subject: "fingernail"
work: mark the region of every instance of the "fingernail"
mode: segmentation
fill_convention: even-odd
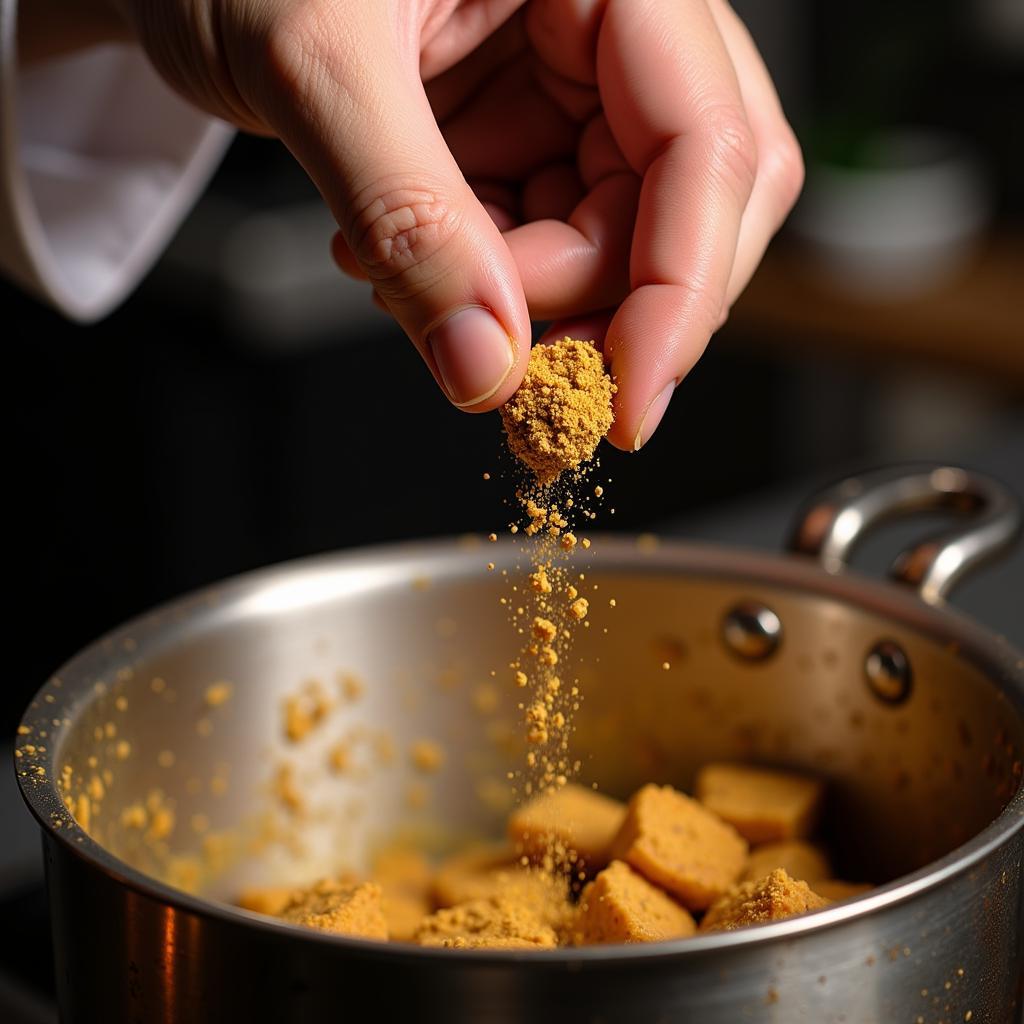
[[[477,404],[492,396],[504,382],[512,368],[514,359],[512,343],[507,333],[490,312],[482,307],[473,306],[460,309],[432,329],[427,340],[449,398],[456,406],[465,407]]]
[[[654,400],[649,405],[634,440],[633,450],[638,451],[651,437],[660,423],[667,409],[676,386],[676,381],[670,381]]]

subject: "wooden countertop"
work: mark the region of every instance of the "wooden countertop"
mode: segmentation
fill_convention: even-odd
[[[962,365],[987,374],[1013,375],[1012,387],[1024,384],[1024,235],[1002,235],[987,239],[968,268],[933,292],[905,299],[889,299],[872,302],[845,293],[833,284],[815,277],[812,252],[793,241],[782,239],[773,244],[743,296],[734,307],[728,325],[749,334],[755,331],[773,343],[820,349],[823,343],[876,358],[911,357]]]

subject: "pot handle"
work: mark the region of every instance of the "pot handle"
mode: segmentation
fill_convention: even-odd
[[[874,525],[897,516],[933,510],[948,510],[967,519],[962,525],[935,535],[900,553],[888,571],[893,580],[915,587],[924,602],[940,605],[962,575],[1009,547],[1021,531],[1022,509],[1014,495],[996,480],[972,471],[947,465],[931,466],[894,466],[851,477],[820,492],[807,503],[791,535],[788,549],[817,559],[828,573],[839,573],[846,567],[854,547]]]

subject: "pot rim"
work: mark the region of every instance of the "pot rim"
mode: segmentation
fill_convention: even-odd
[[[439,956],[444,962],[503,963],[526,961],[540,967],[591,966],[655,961],[749,948],[837,926],[908,901],[961,874],[1024,829],[1024,779],[999,816],[967,842],[920,869],[855,898],[810,914],[745,929],[647,944],[527,951],[438,949],[397,942],[382,943],[320,932],[186,893],[133,868],[88,836],[65,807],[55,784],[60,739],[54,736],[44,753],[14,759],[19,789],[45,835],[117,882],[145,896],[199,917],[216,918],[302,942],[327,944],[352,955],[405,959]],[[472,536],[367,547],[301,558],[240,574],[164,603],[105,634],[71,658],[39,690],[22,716],[17,747],[41,727],[49,732],[66,727],[95,699],[96,668],[126,655],[152,654],[173,641],[186,624],[215,628],[219,615],[234,607],[244,615],[272,614],[296,594],[296,583],[335,580],[335,592],[348,576],[346,590],[426,579],[470,578],[479,574],[484,541]],[[848,571],[832,576],[808,558],[733,547],[659,540],[656,545],[640,544],[637,537],[596,534],[586,568],[604,571],[644,571],[775,587],[835,600],[881,615],[932,640],[957,645],[957,653],[998,683],[1004,696],[1024,720],[1024,653],[958,611],[926,605],[910,590]],[[497,567],[513,569],[520,558],[520,546],[508,538],[485,548]],[[357,578],[376,569],[374,580]]]

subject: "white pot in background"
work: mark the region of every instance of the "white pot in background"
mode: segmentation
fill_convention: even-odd
[[[970,257],[991,213],[991,195],[984,166],[959,136],[908,127],[879,134],[866,149],[865,167],[852,167],[810,162],[805,190],[791,221],[791,230],[815,251],[815,268],[840,287],[866,298],[893,299],[933,290],[954,276]]]

